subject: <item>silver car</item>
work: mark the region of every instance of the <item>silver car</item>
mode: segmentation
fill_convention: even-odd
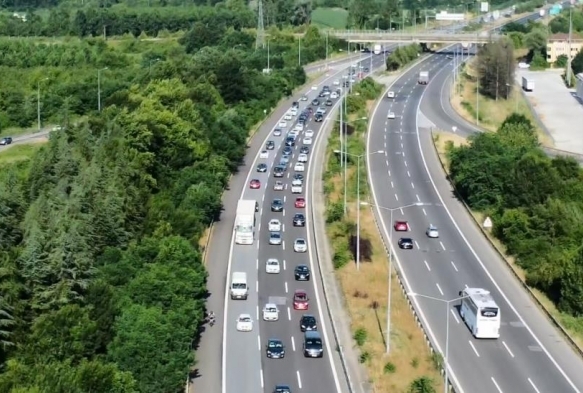
[[[437,238],[439,237],[439,233],[437,227],[433,226],[435,225],[430,224],[426,231],[426,235],[430,238]]]
[[[282,237],[280,232],[270,232],[269,243],[271,245],[281,245],[282,243]]]
[[[302,253],[307,252],[307,245],[306,240],[302,238],[299,238],[295,240],[294,245],[294,252]]]

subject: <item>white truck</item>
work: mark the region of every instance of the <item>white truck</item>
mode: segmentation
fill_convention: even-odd
[[[252,245],[254,241],[255,214],[256,210],[256,200],[239,200],[237,206],[235,222],[234,228],[235,232],[235,244]]]
[[[530,92],[534,90],[535,85],[534,80],[526,78],[527,77],[522,77],[522,87],[524,91]]]
[[[230,296],[232,300],[238,299],[242,300],[246,300],[248,296],[249,288],[247,280],[247,274],[244,272],[233,272],[231,284],[230,289]]]
[[[298,179],[294,179],[294,180],[292,183],[292,185],[291,190],[293,194],[301,194],[303,191],[303,183],[302,181]]]
[[[419,74],[418,83],[426,86],[429,80],[429,75],[428,71],[421,71]]]
[[[379,44],[375,44],[373,48],[373,52],[375,55],[379,55],[379,54],[383,53],[383,49],[382,45]]]

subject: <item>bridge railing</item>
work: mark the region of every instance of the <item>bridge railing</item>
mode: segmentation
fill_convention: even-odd
[[[425,42],[431,42],[431,40],[438,42],[477,42],[482,43],[497,39],[501,35],[494,33],[458,33],[454,32],[448,33],[441,31],[418,33],[406,33],[392,32],[377,30],[328,30],[328,34],[336,37],[363,40],[363,41],[368,39],[375,40]]]

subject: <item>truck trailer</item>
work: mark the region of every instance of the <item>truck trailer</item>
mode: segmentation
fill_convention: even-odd
[[[256,200],[239,200],[237,206],[235,222],[234,228],[235,232],[235,244],[252,245],[254,241],[255,214],[256,210]]]
[[[421,71],[419,74],[418,83],[420,84],[427,85],[427,84],[429,80],[429,75],[428,71]]]
[[[527,77],[522,77],[522,87],[524,91],[530,92],[534,90],[535,83],[534,80],[526,78]]]

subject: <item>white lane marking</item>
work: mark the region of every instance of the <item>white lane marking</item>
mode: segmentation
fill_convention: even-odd
[[[283,270],[286,270],[286,261],[284,258],[283,263]]]
[[[260,233],[261,223],[260,221],[257,228],[257,233]]]
[[[404,212],[403,208],[398,209],[400,210],[400,214],[403,215],[404,215]],[[410,231],[410,227],[408,223],[407,226],[409,231]]]
[[[427,261],[425,260],[424,259],[424,263],[426,267],[428,270],[429,271],[431,271],[431,269]]]
[[[493,383],[497,389],[499,393],[503,393],[503,392],[499,386],[494,378],[495,377],[491,377],[491,379]]]
[[[286,197],[284,194],[283,201],[284,205],[286,202]]]
[[[419,196],[420,195],[416,194],[416,198],[419,203],[421,201]]]
[[[458,269],[453,261],[451,261],[451,263],[453,267],[456,272],[459,272]]]
[[[420,249],[419,245],[417,241],[415,241],[415,245],[417,249]]]
[[[391,176],[391,172],[389,169],[388,174],[390,176]]]
[[[391,184],[391,188],[394,188],[394,184],[392,180],[390,183]]]
[[[425,216],[427,215],[427,214],[424,208],[422,208],[422,211]]]
[[[257,239],[257,245],[256,246],[258,250],[260,246],[260,241],[261,240]]]
[[[506,341],[502,341],[502,343],[505,348],[511,356],[512,358],[516,357],[514,355],[508,346],[505,342]]]
[[[386,165],[389,166],[389,163],[387,159],[386,161]]]
[[[282,228],[281,231],[284,232],[285,232],[285,224],[282,224]]]
[[[264,378],[263,369],[260,369],[260,377],[261,387],[263,390],[264,386]]]
[[[446,249],[444,245],[443,242],[440,241],[440,243],[439,241],[440,245],[445,252]]]
[[[443,291],[442,290],[438,283],[436,283],[436,286],[442,296],[444,295]]]
[[[531,385],[532,386],[536,393],[540,393],[540,391],[539,390],[531,379],[532,378],[527,378],[528,381]]]
[[[404,163],[406,167],[408,166],[407,163],[406,159],[404,162]],[[404,155],[404,154],[403,153],[403,155]]]
[[[478,352],[475,347],[471,341],[468,341],[471,347],[475,353],[477,357],[481,357],[480,356]]]
[[[302,389],[302,383],[300,374],[299,370],[297,371],[296,372],[298,381],[298,385],[299,389]]]
[[[295,353],[296,350],[294,337],[292,335],[291,337],[292,349]]]
[[[403,143],[399,144],[401,145],[401,149],[404,149],[404,144]]]
[[[290,307],[287,307],[288,320],[291,321],[291,311]]]
[[[259,320],[259,305],[257,305],[256,308],[256,319]]]
[[[259,270],[259,260],[257,257],[256,262],[256,269]]]
[[[407,171],[408,178],[409,177],[411,177],[411,175],[409,171]]]
[[[397,195],[395,192],[395,195],[394,195],[397,201],[399,200]]]
[[[259,290],[259,287],[258,280],[256,280],[256,292],[260,291]]]
[[[288,285],[287,280],[284,284],[285,288],[285,293],[288,293]]]
[[[411,182],[411,186],[414,190],[415,187],[413,182]]]
[[[457,323],[459,324],[460,322],[454,310],[452,309],[450,309],[450,311],[456,322]]]
[[[287,210],[283,209],[282,212],[282,216],[285,217],[285,211]]]
[[[262,197],[262,204],[264,202],[265,198],[265,194],[263,194]]]
[[[285,240],[283,240],[282,243],[282,250],[285,251]]]
[[[260,335],[258,335],[257,338],[258,346],[258,350],[261,351],[261,342]]]
[[[502,290],[482,261],[477,253],[471,245],[449,210],[439,192],[431,174],[428,168],[427,162],[421,144],[421,137],[419,131],[418,120],[421,103],[427,90],[427,88],[420,98],[417,105],[417,115],[415,119],[416,124],[418,147],[424,167],[431,183],[442,205],[451,221],[470,251],[482,268],[496,289],[518,318],[523,325],[531,335],[536,342],[563,377],[575,392],[579,393],[581,392],[553,357],[523,318],[507,296]],[[371,133],[369,128],[369,137]]]

